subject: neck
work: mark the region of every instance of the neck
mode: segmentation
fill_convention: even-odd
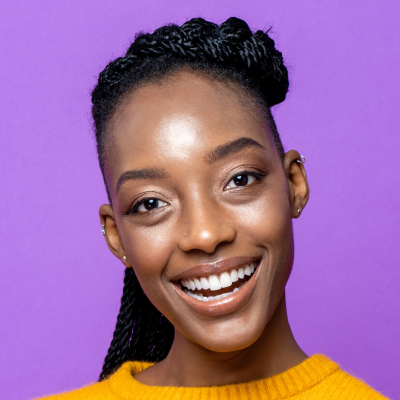
[[[204,349],[191,341],[177,331],[175,333],[175,338],[171,350],[166,359],[136,375],[135,378],[142,383],[155,386],[182,386],[186,387],[219,386],[266,378],[281,373],[305,360],[307,356],[300,348],[294,338],[288,322],[286,307],[284,294],[273,316],[266,326],[262,334],[257,341],[247,348],[233,352],[219,353]]]

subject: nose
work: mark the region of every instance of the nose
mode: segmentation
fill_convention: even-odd
[[[184,227],[180,232],[179,247],[186,252],[193,250],[200,250],[207,253],[213,253],[220,244],[232,242],[235,238],[236,234],[232,216],[230,216],[228,210],[224,210],[211,201],[204,201],[200,202],[198,198],[197,201],[191,202],[191,206],[187,207],[184,213]]]

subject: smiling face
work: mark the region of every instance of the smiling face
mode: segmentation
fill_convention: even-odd
[[[149,84],[136,90],[118,109],[110,122],[105,173],[114,208],[104,205],[99,211],[106,226],[108,246],[120,258],[126,256],[128,266],[132,266],[147,297],[172,323],[183,336],[209,350],[224,352],[242,349],[252,344],[259,338],[282,298],[293,261],[292,217],[298,216],[296,209],[304,207],[308,194],[305,178],[301,187],[302,166],[296,164],[297,152],[288,152],[283,164],[275,147],[272,135],[259,109],[234,85],[210,80],[192,73],[181,72],[159,84]]]

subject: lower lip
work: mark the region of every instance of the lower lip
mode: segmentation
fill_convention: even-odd
[[[222,299],[209,301],[205,302],[191,297],[175,285],[173,286],[177,293],[187,305],[199,313],[205,316],[215,317],[235,312],[244,306],[250,299],[257,282],[261,267],[261,261],[253,274],[247,282],[235,293]]]

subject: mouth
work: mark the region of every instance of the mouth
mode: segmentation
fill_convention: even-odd
[[[180,282],[182,290],[188,295],[193,298],[200,301],[207,302],[215,300],[219,300],[237,293],[250,279],[256,270],[261,260],[258,260],[237,268],[233,268],[220,274],[215,274],[207,276],[199,276],[187,279],[182,279]]]
[[[220,316],[235,312],[242,308],[249,302],[256,287],[261,267],[269,261],[262,262],[262,258],[246,257],[239,257],[222,261],[213,265],[205,265],[197,266],[186,271],[182,274],[171,281],[173,287],[180,298],[191,308],[195,311],[205,316],[212,317]]]

